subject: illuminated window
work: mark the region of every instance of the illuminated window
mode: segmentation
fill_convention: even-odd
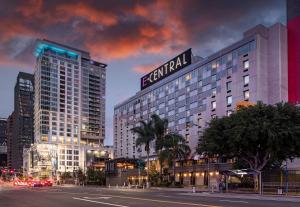
[[[216,96],[217,90],[218,89],[214,88],[212,90],[212,95],[213,97]]]
[[[245,90],[247,91],[244,91],[244,100],[249,100],[250,96],[250,94],[249,90]]]
[[[247,75],[243,77],[243,81],[245,86],[249,84],[249,75]]]
[[[232,103],[232,96],[227,96],[226,101],[227,99],[227,106],[230,106]]]
[[[227,110],[226,113],[227,116],[229,116],[233,113],[232,112],[231,110]]]
[[[249,69],[249,60],[245,60],[244,62],[243,60],[243,68],[245,69]]]
[[[187,74],[185,78],[186,80],[187,81],[191,79],[191,74],[189,74],[191,73]]]
[[[212,111],[213,110],[217,109],[216,108],[216,101],[212,101],[211,104]]]

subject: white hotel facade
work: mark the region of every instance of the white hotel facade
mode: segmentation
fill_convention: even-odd
[[[105,94],[106,64],[100,63],[92,60],[89,53],[81,50],[47,40],[38,40],[36,48],[35,87],[34,126],[34,145],[29,149],[25,149],[24,170],[29,174],[36,174],[47,177],[56,176],[63,172],[72,172],[77,170],[86,168],[86,152],[98,152],[103,149],[103,143],[105,135]]]
[[[278,23],[267,28],[262,25],[258,25],[244,33],[243,39],[205,58],[192,57],[192,64],[138,92],[133,96],[114,107],[114,154],[115,158],[125,157],[132,158],[145,158],[146,154],[143,147],[139,150],[135,142],[137,137],[131,132],[131,128],[138,126],[138,120],[149,120],[151,114],[155,113],[164,118],[168,118],[169,122],[169,130],[178,132],[184,136],[188,142],[195,157],[195,149],[199,141],[199,136],[211,118],[216,116],[220,117],[228,115],[236,109],[236,105],[242,102],[256,103],[260,101],[267,104],[274,104],[279,102],[288,100],[287,59],[287,42],[286,27]],[[154,150],[154,143],[152,143],[150,156],[155,160],[156,154]]]

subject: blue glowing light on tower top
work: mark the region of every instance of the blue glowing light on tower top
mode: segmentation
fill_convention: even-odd
[[[50,45],[45,43],[38,43],[38,44],[35,50],[35,55],[36,57],[40,56],[40,55],[43,51],[49,49],[47,50],[51,50],[59,54],[66,54],[71,57],[73,58],[77,58],[78,56],[78,54],[72,51],[57,47],[57,46]]]

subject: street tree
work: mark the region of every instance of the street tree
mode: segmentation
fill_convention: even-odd
[[[165,118],[161,119],[157,114],[153,114],[151,117],[151,118],[153,125],[153,130],[155,138],[155,149],[158,155],[159,159],[160,169],[160,180],[162,183],[162,177],[163,163],[164,159],[160,159],[164,157],[161,155],[160,155],[164,146],[164,137],[166,136],[168,127],[168,119]]]
[[[150,182],[149,181],[149,177],[150,163],[149,165],[150,144],[155,138],[155,136],[153,130],[153,124],[151,120],[147,122],[146,122],[142,120],[140,121],[139,122],[140,126],[135,127],[130,130],[135,134],[137,134],[138,138],[136,140],[136,146],[144,146],[144,150],[146,151],[147,155],[147,182]],[[148,183],[146,184],[149,185]]]
[[[297,106],[287,103],[281,103],[274,105],[268,105],[261,103],[255,105],[241,108],[227,117],[217,118],[212,119],[200,138],[197,150],[198,154],[204,154],[208,156],[218,156],[224,158],[236,158],[241,160],[251,169],[257,171],[262,171],[267,165],[271,165],[277,163],[281,163],[286,160],[300,156],[300,110]]]
[[[170,133],[166,135],[165,134],[162,151],[159,156],[159,159],[163,160],[167,160],[170,167],[172,167],[173,177],[172,181],[175,182],[175,165],[177,160],[182,160],[187,159],[191,152],[191,150],[185,139],[182,135],[175,133]]]

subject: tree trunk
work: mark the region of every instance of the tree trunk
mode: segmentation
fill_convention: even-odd
[[[149,187],[149,172],[150,168],[149,155],[149,151],[147,151],[147,180],[146,183],[148,189]]]
[[[176,176],[175,173],[175,168],[176,160],[173,160],[173,182],[175,186],[176,177],[174,176]]]
[[[260,186],[259,181],[259,175],[254,175],[254,188],[255,192],[259,192],[259,184]]]
[[[163,161],[159,159],[160,171],[160,183],[164,182],[163,181],[163,173],[162,166],[163,168],[162,164],[163,166]]]

